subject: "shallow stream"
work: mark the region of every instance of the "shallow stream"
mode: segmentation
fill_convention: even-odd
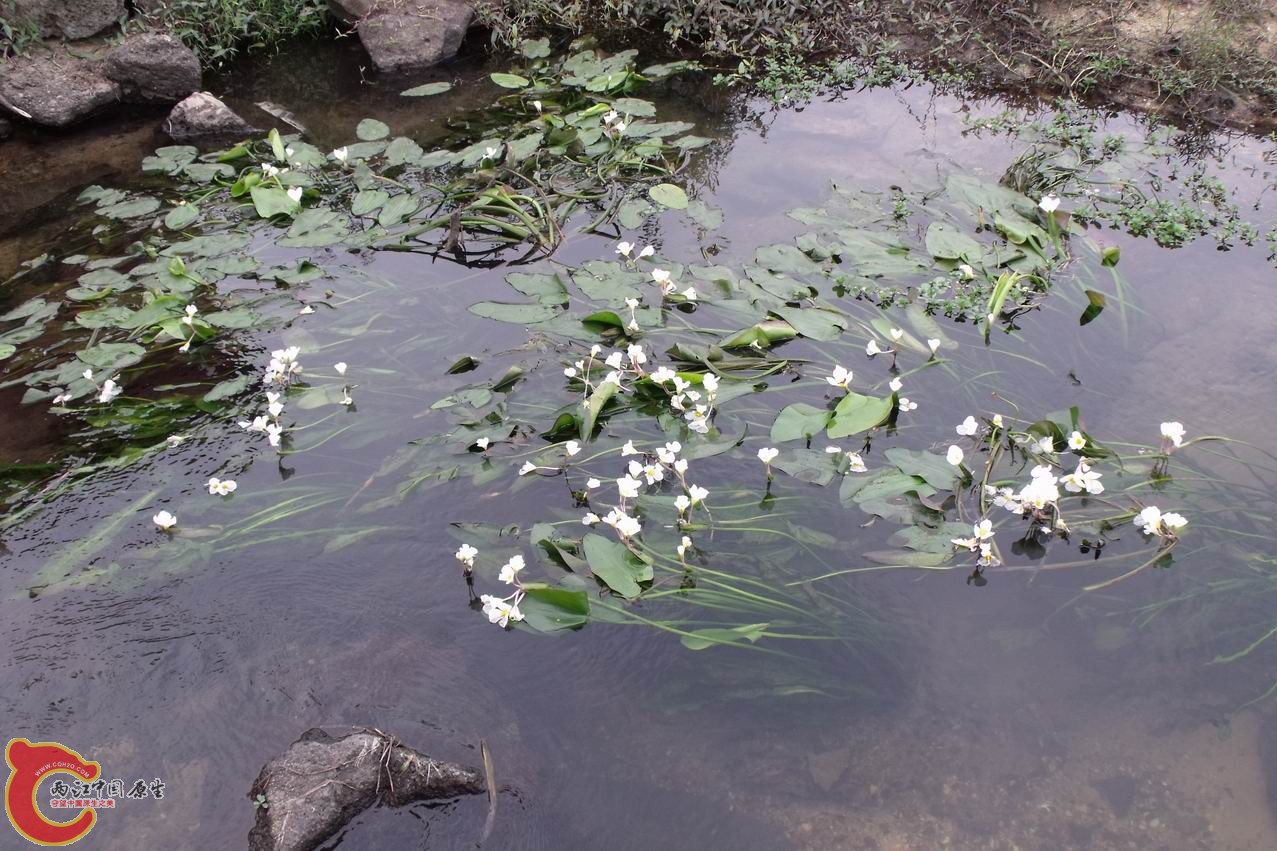
[[[1100,554],[1072,540],[1012,548],[1022,520],[998,509],[1003,562],[973,579],[970,562],[891,563],[897,523],[844,501],[807,466],[790,476],[783,465],[805,442],[771,443],[772,418],[793,401],[821,405],[831,363],[852,367],[859,390],[888,395],[890,357],[867,358],[856,326],[832,340],[797,339],[776,348],[793,362],[751,395],[723,402],[718,424],[736,443],[696,461],[725,526],[697,541],[700,567],[754,579],[809,603],[816,639],[770,638],[692,651],[670,630],[617,615],[548,634],[494,627],[471,602],[453,551],[465,540],[504,555],[475,577],[486,594],[505,555],[522,551],[535,581],[556,581],[528,540],[492,539],[451,524],[529,527],[549,520],[578,535],[580,509],[560,476],[518,476],[520,463],[541,459],[552,442],[523,431],[484,454],[451,444],[456,473],[422,461],[412,448],[490,410],[486,396],[439,404],[463,387],[496,381],[514,364],[526,370],[503,406],[546,429],[571,396],[561,371],[583,351],[579,337],[474,314],[471,304],[528,301],[504,280],[509,272],[573,272],[589,261],[614,261],[617,238],[651,246],[671,264],[742,268],[762,245],[787,244],[812,229],[788,212],[828,206],[839,191],[906,200],[903,215],[881,219],[907,245],[922,244],[927,204],[946,205],[954,177],[997,184],[1034,140],[1026,123],[1052,120],[1048,106],[1014,107],[1017,119],[974,130],[1011,106],[918,84],[854,89],[780,107],[688,78],[647,91],[662,121],[689,121],[711,144],[694,150],[673,182],[723,217],[699,223],[670,208],[606,235],[569,228],[551,260],[510,249],[465,267],[446,255],[278,244],[282,229],[262,222],[247,249],[264,268],[310,260],[324,276],[288,285],[229,271],[212,289],[275,305],[271,327],[225,331],[216,357],[145,373],[148,400],[230,369],[257,376],[273,348],[299,345],[308,389],[290,402],[291,442],[281,456],[212,405],[175,418],[184,441],[171,448],[140,424],[121,441],[159,447],[56,486],[109,451],[17,385],[1,390],[0,459],[9,465],[55,463],[36,493],[19,493],[0,550],[0,711],[7,735],[61,742],[102,763],[108,776],[163,778],[167,794],[102,814],[92,848],[242,848],[255,813],[246,793],[262,764],[312,726],[371,725],[437,757],[475,764],[484,738],[503,786],[491,849],[1277,848],[1277,696],[1277,641],[1259,642],[1277,623],[1277,551],[1270,533],[1277,482],[1277,305],[1264,233],[1272,227],[1273,143],[1245,137],[1183,137],[1112,176],[1179,198],[1195,165],[1218,178],[1260,238],[1224,251],[1207,235],[1173,248],[1111,227],[1079,228],[1048,292],[1007,331],[937,315],[943,364],[903,348],[897,360],[912,410],[878,432],[863,456],[872,474],[890,446],[944,455],[964,417],[1023,413],[1026,422],[1078,405],[1085,431],[1101,443],[1157,446],[1162,421],[1237,441],[1188,445],[1170,457],[1194,465],[1136,493],[1190,516],[1172,560],[1092,592],[1155,550],[1126,519]],[[161,141],[143,119],[72,139],[21,139],[5,144],[0,173],[22,199],[0,218],[0,279],[36,255],[118,256],[125,248],[74,200],[86,184],[153,192],[161,180],[139,168]],[[225,81],[228,102],[268,128],[253,102],[286,107],[321,152],[351,142],[360,119],[373,117],[426,148],[502,93],[479,66],[459,70],[451,92],[420,99],[361,83],[349,49],[333,45],[243,66]],[[469,847],[481,830],[487,806],[480,798],[365,814],[336,841],[344,849]],[[704,288],[695,310],[666,310],[668,325],[725,335],[749,323]],[[0,312],[71,286],[80,272],[65,265],[19,277],[0,290]],[[677,595],[624,603],[597,586],[590,598],[685,631],[718,622],[682,620]],[[819,296],[861,321],[917,315],[837,293],[828,279]],[[1084,117],[1141,146],[1150,129],[1133,115]],[[23,344],[55,360],[82,344],[51,327]],[[584,455],[660,434],[605,424]],[[782,451],[769,495],[756,450],[775,445]],[[238,482],[231,498],[209,496],[203,483],[214,474]],[[1080,326],[1089,288],[1107,294],[1104,310]],[[33,367],[18,355],[0,363],[7,379]],[[160,508],[179,517],[172,535],[150,521]],[[339,360],[355,404],[337,405]],[[620,460],[593,463],[608,488]],[[650,351],[657,363],[669,342],[650,329]],[[446,374],[464,354],[479,362],[472,372]],[[1099,262],[1104,246],[1121,249],[1113,270]],[[1065,192],[1064,209],[1087,202]]]

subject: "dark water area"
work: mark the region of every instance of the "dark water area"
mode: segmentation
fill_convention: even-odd
[[[477,356],[483,379],[498,375],[529,340],[527,330],[467,313],[474,301],[509,298],[505,268],[473,269],[412,254],[284,250],[262,243],[264,264],[308,255],[326,269],[335,309],[296,319],[283,335],[317,371],[344,360],[358,384],[356,405],[316,424],[314,448],[279,458],[250,449],[235,424],[211,421],[175,449],[102,474],[5,533],[0,553],[0,713],[7,736],[61,742],[100,762],[108,776],[163,778],[167,794],[102,814],[86,848],[243,848],[255,815],[246,793],[262,764],[312,726],[370,725],[439,758],[477,765],[479,739],[489,744],[503,791],[489,849],[936,849],[1087,848],[1262,849],[1277,847],[1277,703],[1253,700],[1277,677],[1272,650],[1226,666],[1211,661],[1252,641],[1256,597],[1185,603],[1150,617],[1145,608],[1272,560],[1273,475],[1220,454],[1201,460],[1209,475],[1247,489],[1210,505],[1171,570],[1151,570],[1088,596],[1107,563],[1055,570],[1026,555],[975,588],[961,569],[848,573],[819,587],[865,610],[865,635],[854,651],[811,643],[780,661],[729,646],[691,653],[672,635],[631,624],[598,624],[548,637],[494,629],[470,604],[454,558],[453,522],[530,523],[579,517],[560,485],[542,481],[479,485],[457,478],[359,515],[355,496],[398,449],[443,427],[431,405],[459,383],[444,371],[463,352]],[[1174,250],[1106,228],[1089,235],[1120,248],[1130,304],[1079,328],[1085,298],[1063,286],[987,348],[977,327],[940,320],[966,377],[922,368],[904,379],[921,408],[899,431],[943,449],[966,413],[998,409],[995,393],[1044,411],[1080,405],[1090,433],[1153,441],[1165,419],[1277,452],[1277,306],[1270,294],[1275,272],[1262,246],[1222,251],[1205,238]],[[706,86],[673,86],[657,97],[663,120],[688,120],[714,141],[682,175],[695,196],[723,208],[725,225],[710,234],[655,218],[639,236],[666,257],[731,265],[804,231],[786,211],[825,204],[832,186],[937,188],[953,173],[997,181],[1023,145],[1009,135],[968,133],[963,117],[998,114],[1004,105],[916,86],[855,91],[780,110]],[[372,115],[429,148],[460,112],[489,104],[495,91],[477,59],[449,70],[458,85],[446,95],[413,100],[384,84],[360,82],[358,47],[340,44],[255,60],[218,82],[228,103],[262,128],[273,124],[251,105],[268,100],[290,111],[322,150],[348,142],[359,119]],[[0,147],[0,173],[17,203],[0,212],[0,276],[68,237],[70,199],[86,184],[134,185],[142,158],[163,142],[150,115],[64,138],[19,138]],[[478,798],[365,813],[327,848],[472,848],[487,812]],[[150,513],[162,507],[192,518],[192,548],[249,509],[303,495],[340,497],[287,523],[287,531],[177,562],[156,554]],[[854,565],[892,531],[854,517],[824,490],[778,476],[775,508],[836,541],[821,554],[831,571]],[[1271,226],[1272,143],[1220,136],[1219,172],[1251,216]],[[50,560],[152,490],[158,491],[106,552],[93,552],[91,576],[50,593],[29,593]],[[63,440],[52,417],[0,395],[3,458],[33,463]],[[553,259],[568,266],[612,256],[615,239],[573,233]],[[714,482],[760,479],[751,442],[744,456],[711,460]],[[740,563],[811,574],[825,572],[802,551],[786,566],[741,544]],[[234,475],[241,491],[225,505],[192,496],[209,475]],[[354,545],[333,550],[323,532],[351,522],[380,529]],[[829,694],[781,695],[795,670]],[[886,384],[885,364],[858,357],[859,379]],[[1105,131],[1142,136],[1136,116],[1112,115]],[[259,354],[279,344],[275,334],[252,345]],[[829,361],[803,341],[794,354]]]

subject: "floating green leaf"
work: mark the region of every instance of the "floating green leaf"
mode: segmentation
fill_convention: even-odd
[[[667,208],[681,210],[688,208],[689,200],[687,194],[681,187],[668,183],[661,183],[649,188],[648,195],[653,201]]]

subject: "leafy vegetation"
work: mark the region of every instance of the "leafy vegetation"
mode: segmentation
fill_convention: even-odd
[[[164,0],[164,2],[146,5],[142,18],[148,23],[173,33],[197,53],[204,67],[219,67],[246,49],[274,49],[291,39],[317,35],[331,25],[327,4],[322,0]]]

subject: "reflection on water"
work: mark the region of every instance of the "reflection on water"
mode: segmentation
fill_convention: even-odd
[[[1093,598],[1079,594],[1089,577],[1022,564],[976,589],[959,572],[861,575],[830,587],[891,624],[872,659],[813,651],[808,658],[834,694],[857,690],[858,699],[776,698],[765,689],[777,671],[742,650],[686,651],[665,634],[617,624],[544,638],[494,630],[466,606],[448,522],[530,523],[544,514],[540,491],[498,499],[461,481],[426,490],[376,516],[389,529],[357,546],[330,552],[316,535],[228,550],[184,570],[148,558],[151,528],[94,563],[114,580],[27,599],[30,578],[61,544],[82,538],[125,500],[167,480],[173,458],[191,487],[209,475],[208,459],[235,457],[238,434],[209,429],[168,456],[102,476],[80,500],[61,499],[8,535],[0,584],[4,610],[0,701],[10,734],[65,742],[122,776],[163,776],[167,798],[108,814],[94,830],[100,848],[241,848],[254,814],[245,794],[260,765],[313,725],[373,724],[438,757],[475,764],[480,737],[490,743],[505,792],[490,848],[1277,848],[1267,776],[1277,779],[1277,727],[1270,703],[1236,711],[1266,686],[1262,664],[1214,666],[1220,623],[1192,605],[1141,619],[1136,610],[1233,570],[1244,552],[1203,522],[1192,550],[1169,571],[1151,571]],[[1091,431],[1136,438],[1175,418],[1197,433],[1223,432],[1271,451],[1277,315],[1266,290],[1273,273],[1259,249],[1220,252],[1202,242],[1174,251],[1105,231],[1122,249],[1122,269],[1135,293],[1123,332],[1113,311],[1081,330],[1063,292],[995,348],[1024,358],[986,357],[996,376],[969,388],[924,371],[910,384],[928,423],[947,430],[997,388],[1046,410],[1081,404]],[[917,88],[866,92],[763,117],[737,104],[723,114],[681,95],[667,117],[697,121],[699,133],[724,137],[694,179],[727,216],[721,235],[648,227],[663,256],[741,262],[761,245],[800,232],[785,210],[824,203],[831,183],[875,189],[940,187],[953,172],[996,179],[1018,151],[1014,139],[963,134],[962,111],[995,112],[996,102],[963,102]],[[323,259],[340,273],[324,285],[360,302],[328,324],[300,323],[307,350],[349,362],[360,383],[358,415],[376,422],[283,463],[242,456],[239,499],[277,487],[361,483],[397,448],[437,426],[426,408],[456,385],[444,372],[461,349],[475,353],[494,376],[526,333],[466,314],[468,303],[507,295],[500,270],[476,273],[403,255],[351,258],[332,251]],[[423,141],[444,131],[451,112],[487,101],[480,81],[424,102],[357,85],[343,49],[275,60],[226,83],[233,106],[269,99],[292,111],[322,146],[342,141],[368,113]],[[460,848],[478,837],[485,811],[480,800],[365,814],[340,838],[340,848]],[[778,482],[777,493],[810,495],[808,525],[835,534],[852,558],[885,531],[849,525],[846,512],[798,482]],[[1237,142],[1226,172],[1244,202],[1266,186],[1259,143]],[[93,147],[85,162],[114,160],[120,181],[154,142],[146,132],[118,128],[108,157]],[[8,241],[13,260],[36,254],[61,224],[49,209],[27,214],[46,228]],[[610,253],[609,240],[575,237],[558,257],[569,264]],[[1272,481],[1222,458],[1207,463],[1218,475],[1272,492]],[[945,327],[977,366],[984,356],[976,329]],[[1234,527],[1264,533],[1271,497]],[[416,334],[424,340],[404,358],[395,345]],[[10,403],[8,422],[40,420]],[[103,178],[77,170],[67,184]],[[1109,129],[1139,132],[1119,117]]]

